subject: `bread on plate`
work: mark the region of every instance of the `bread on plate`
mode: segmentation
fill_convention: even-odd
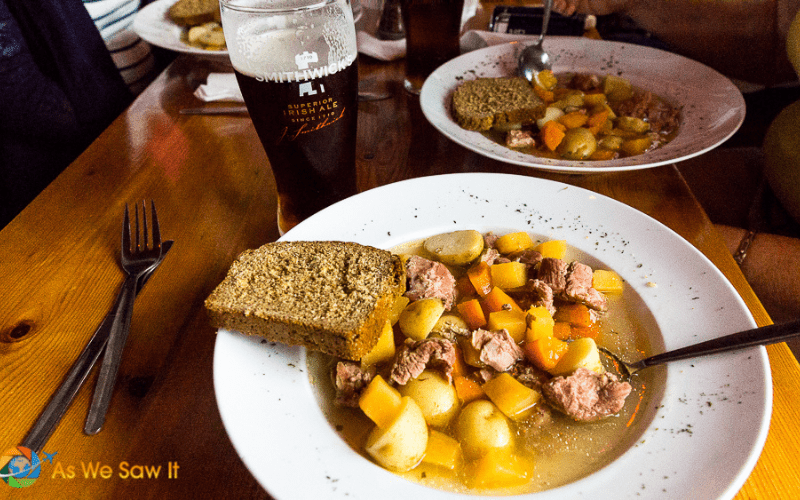
[[[350,242],[322,241],[271,242],[257,249],[245,251],[234,261],[225,278],[204,302],[213,326],[236,331],[249,335],[258,335],[268,340],[305,347],[345,359],[358,360],[376,345],[383,326],[389,317],[396,299],[405,292],[405,270],[400,257],[387,251]]]

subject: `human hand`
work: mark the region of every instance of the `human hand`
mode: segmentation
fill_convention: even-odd
[[[581,14],[604,15],[622,11],[628,7],[632,0],[553,0],[553,10],[563,15],[568,16],[577,13]]]

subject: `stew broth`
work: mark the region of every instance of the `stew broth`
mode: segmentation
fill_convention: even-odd
[[[425,486],[453,492],[487,495],[510,495],[537,492],[568,484],[594,473],[613,461],[635,444],[652,418],[660,390],[652,390],[663,376],[663,371],[657,369],[635,375],[630,381],[633,389],[619,414],[593,422],[578,422],[556,411],[551,411],[547,422],[540,424],[536,415],[521,422],[512,422],[515,444],[518,454],[530,460],[534,466],[525,485],[498,489],[470,489],[463,481],[463,466],[452,470],[424,463],[407,472],[397,473],[402,477]],[[639,332],[654,329],[653,321],[638,296],[627,287],[621,295],[608,295],[608,311],[601,319],[602,335],[597,339],[597,343],[619,354],[625,359],[638,359],[650,350],[647,336]],[[331,375],[338,360],[317,352],[309,352],[307,360],[310,375],[320,406],[333,428],[356,452],[371,460],[364,450],[366,440],[374,424],[360,409],[334,406],[335,392]],[[421,240],[392,248],[393,253],[419,255],[430,258],[422,247]],[[603,266],[590,257],[568,248],[567,261],[575,260],[588,264],[597,269]],[[444,432],[453,436],[453,423]]]

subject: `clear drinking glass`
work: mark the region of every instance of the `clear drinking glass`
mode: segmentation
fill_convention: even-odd
[[[328,206],[357,192],[355,162],[358,75],[356,39],[352,10],[347,0],[221,0],[222,24],[231,61],[253,124],[264,147],[276,181],[278,196],[278,228],[282,234],[307,217]]]

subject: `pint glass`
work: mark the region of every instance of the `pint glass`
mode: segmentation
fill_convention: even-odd
[[[320,210],[357,192],[355,162],[358,76],[356,38],[352,12],[346,0],[221,0],[222,23],[230,58],[253,124],[267,154],[276,183],[278,195],[278,229],[283,234],[301,221]]]
[[[406,76],[404,84],[406,90],[414,94],[419,94],[425,79],[438,67],[451,59],[460,55],[460,43],[459,38],[464,0],[401,0],[401,9],[406,35]]]

